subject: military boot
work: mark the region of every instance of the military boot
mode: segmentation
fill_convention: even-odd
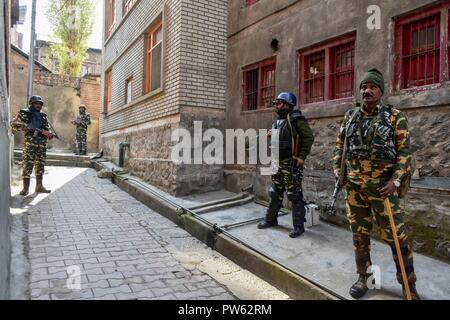
[[[38,193],[51,193],[51,190],[47,190],[43,185],[43,177],[41,176],[36,176],[36,185],[35,192]]]
[[[28,195],[29,192],[30,178],[23,178],[23,188],[20,192],[19,194],[22,196],[24,196]]]
[[[294,226],[294,228],[289,234],[289,235],[291,238],[295,238],[301,236],[305,231],[303,224],[302,226]]]
[[[292,203],[292,210],[293,224],[294,228],[289,234],[290,237],[293,238],[299,237],[301,235],[305,232],[304,226],[305,218],[305,208],[302,193],[292,194],[288,193],[288,198]]]
[[[409,286],[411,295],[411,299],[414,300],[421,300],[421,298],[418,293],[416,287],[414,283],[409,283]],[[406,290],[404,285],[402,285],[402,289],[404,298],[405,300],[407,299]]]
[[[278,225],[278,221],[277,220],[271,221],[263,220],[257,225],[258,229],[264,229],[276,226]]]
[[[361,298],[365,295],[368,290],[367,283],[367,281],[370,276],[370,275],[359,274],[359,278],[358,279],[351,287],[349,293],[354,299],[358,299]]]

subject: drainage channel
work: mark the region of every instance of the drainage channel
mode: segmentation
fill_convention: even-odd
[[[213,223],[203,217],[198,213],[191,209],[184,207],[161,194],[153,190],[139,180],[132,177],[124,177],[113,172],[113,175],[123,181],[128,181],[138,185],[153,196],[157,198],[162,202],[168,204],[173,207],[180,216],[186,214],[187,214],[209,227],[213,231],[216,236],[222,234],[244,247],[254,252],[268,260],[282,267],[293,274],[303,279],[337,299],[346,300],[348,299],[312,279],[299,273],[288,266],[259,250],[253,246],[243,241],[229,232],[227,231],[233,228],[238,228],[261,220],[264,218],[253,219],[247,220],[232,224],[220,226],[216,223]],[[283,210],[280,216],[289,214],[288,210]],[[242,195],[238,195],[242,201]],[[258,201],[254,202],[264,205]],[[222,205],[225,202],[221,202]]]

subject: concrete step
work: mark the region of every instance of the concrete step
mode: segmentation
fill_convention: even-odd
[[[63,153],[57,153],[47,152],[46,161],[46,165],[55,166],[83,167],[91,167],[91,162],[90,158],[96,154],[89,154],[85,156],[71,154]],[[14,158],[17,162],[22,160],[22,150],[14,150]]]

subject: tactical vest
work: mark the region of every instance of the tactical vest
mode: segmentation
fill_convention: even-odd
[[[272,126],[272,130],[279,130],[278,136],[279,140],[278,143],[279,155],[279,159],[285,159],[292,158],[293,154],[292,148],[293,140],[292,129],[287,118],[285,119],[280,119],[274,120]],[[293,110],[288,116],[291,123],[293,123],[299,119],[306,119],[299,110]]]
[[[396,159],[397,155],[395,143],[395,129],[391,122],[390,118],[392,114],[392,106],[388,105],[382,105],[377,115],[373,117],[366,134],[364,136],[362,127],[363,113],[359,108],[354,111],[360,113],[353,117],[352,121],[348,126],[347,136],[348,148],[348,154],[366,159],[375,160],[387,160],[392,161]]]
[[[31,110],[30,108],[26,108],[21,110],[27,115],[27,118],[29,122],[27,124],[30,129],[45,129],[47,122],[45,115],[45,114],[36,110]]]

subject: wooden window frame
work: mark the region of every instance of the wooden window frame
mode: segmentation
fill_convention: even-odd
[[[122,0],[122,16],[125,16],[127,14],[137,1],[138,0]]]
[[[450,6],[450,2],[442,4],[425,9],[421,8],[420,11],[413,12],[394,19],[395,24],[394,29],[394,45],[395,59],[394,57],[393,89],[394,93],[406,93],[420,89],[433,88],[439,87],[448,83],[450,79],[449,77],[450,39],[449,16]],[[406,54],[404,54],[405,37],[406,37],[404,30],[406,26],[434,16],[439,14],[439,25],[437,29],[439,32],[439,37],[438,41],[439,45],[439,66],[438,70],[439,74],[439,81],[429,84],[417,86],[407,86],[403,74],[405,66],[403,61]]]
[[[353,96],[351,96],[340,98],[334,98],[332,90],[332,62],[331,55],[334,48],[354,42],[354,50],[353,79],[355,79],[356,61],[356,41],[357,37],[356,32],[351,32],[353,33],[346,34],[339,37],[298,51],[299,73],[299,105],[310,106],[321,106],[328,105],[330,101],[339,103],[350,102],[354,100],[355,93],[353,88]],[[324,96],[323,101],[306,103],[305,86],[305,67],[306,57],[315,54],[320,53],[322,50],[325,54],[324,69]],[[353,87],[355,88],[355,83],[353,83]]]
[[[272,106],[264,107],[264,103],[263,90],[270,87],[274,88],[274,97],[275,99],[276,81],[276,56],[275,56],[253,64],[248,65],[242,68],[243,81],[242,86],[242,112],[253,112],[257,111],[266,110]],[[249,110],[248,101],[247,97],[251,94],[248,93],[248,85],[247,76],[249,72],[255,71],[256,69],[258,73],[256,83],[257,81],[257,99],[256,97],[257,104],[256,109]],[[274,76],[273,85],[268,87],[264,87],[265,77],[264,70],[271,69],[273,68]]]
[[[106,30],[105,28],[106,34],[106,38],[109,38],[112,34],[115,27],[115,0],[107,0],[105,1],[106,5]]]
[[[109,113],[111,111],[112,107],[112,70],[110,69],[105,72],[105,103],[104,107],[105,113]]]
[[[145,35],[145,63],[144,90],[144,94],[149,94],[156,91],[163,89],[163,47],[164,33],[162,19],[156,23]],[[152,85],[151,81],[152,75],[152,67],[151,63],[153,50],[159,45],[161,45],[161,77],[160,81],[161,81],[160,87],[150,91]],[[156,34],[157,34],[160,29],[162,33],[161,41],[155,42],[156,38]]]

